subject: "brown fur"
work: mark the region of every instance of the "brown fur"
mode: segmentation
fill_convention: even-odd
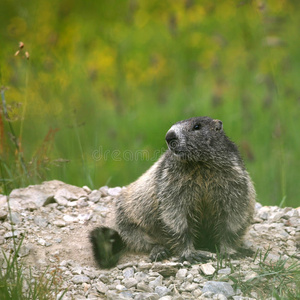
[[[151,260],[161,260],[173,254],[180,256],[181,260],[196,261],[206,257],[200,249],[211,250],[218,249],[223,252],[233,252],[241,246],[242,238],[252,220],[255,201],[255,190],[235,144],[228,139],[223,130],[222,122],[206,117],[198,117],[178,122],[167,132],[166,139],[169,148],[153,166],[138,179],[123,190],[117,200],[116,209],[116,219],[119,234],[128,248],[135,251],[149,251]]]

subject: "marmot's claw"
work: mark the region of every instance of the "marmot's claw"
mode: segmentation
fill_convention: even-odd
[[[201,262],[201,261],[209,259],[213,257],[207,253],[207,252],[199,250],[195,250],[191,251],[187,251],[182,254],[180,258],[181,261],[187,261],[191,263]]]
[[[162,246],[156,245],[158,246],[154,246],[153,249],[152,249],[149,257],[151,261],[161,261],[168,258],[169,256],[169,251]]]

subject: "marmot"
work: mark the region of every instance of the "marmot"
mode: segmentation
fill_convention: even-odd
[[[116,200],[116,225],[118,234],[114,230],[102,227],[94,229],[90,236],[93,247],[95,258],[100,267],[111,267],[116,264],[119,255],[125,247],[135,251],[149,252],[151,261],[164,259],[172,255],[178,255],[182,261],[196,262],[208,257],[199,249],[229,253],[241,247],[242,238],[252,221],[256,196],[254,186],[241,158],[237,146],[224,134],[222,121],[206,117],[194,117],[174,124],[167,133],[165,137],[168,149],[151,168],[138,179],[123,190]]]

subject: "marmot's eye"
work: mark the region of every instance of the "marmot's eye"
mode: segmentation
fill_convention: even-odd
[[[193,130],[200,130],[201,126],[200,124],[196,124],[195,126],[194,124]]]

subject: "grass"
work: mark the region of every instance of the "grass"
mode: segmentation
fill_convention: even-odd
[[[1,249],[3,257],[0,256],[0,299],[3,300],[48,300],[61,300],[66,291],[61,288],[63,283],[61,272],[57,264],[50,272],[48,267],[41,273],[34,274],[31,267],[26,267],[19,259],[19,254],[24,238],[24,236],[20,238],[16,237],[11,215],[11,211],[9,203],[9,197],[7,197],[8,214],[11,226],[12,234],[12,251],[8,254]],[[4,171],[2,163],[0,160],[0,173],[3,179]],[[4,191],[7,196],[7,185],[4,185]]]
[[[0,299],[5,300],[38,300],[36,299],[54,300],[63,299],[63,296],[67,290],[62,290],[62,276],[58,267],[53,271],[49,272],[48,267],[41,273],[34,274],[30,267],[25,267],[18,259],[18,254],[22,245],[23,238],[18,242],[13,238],[14,249],[12,254],[7,255],[3,252],[4,257],[0,271]]]
[[[256,266],[245,271],[245,265],[233,265],[230,259],[226,256],[217,253],[217,271],[228,266],[231,270],[231,274],[228,275],[228,279],[232,281],[235,290],[240,289],[244,296],[253,297],[257,299],[265,299],[273,297],[278,300],[300,299],[300,264],[299,260],[291,258],[286,259],[281,257],[275,261],[269,259],[269,255],[272,249],[267,249],[266,251],[258,250],[252,260],[251,264]],[[251,272],[253,275],[248,280],[244,277]]]
[[[299,42],[297,29],[300,22],[299,5],[296,1],[283,4],[282,0],[262,1],[259,5],[254,1],[225,1],[219,2],[179,1],[155,2],[124,1],[116,6],[115,1],[90,3],[84,6],[78,0],[73,2],[54,0],[51,6],[46,2],[19,2],[4,0],[0,31],[3,41],[0,56],[0,85],[11,87],[5,91],[6,103],[0,106],[0,157],[6,173],[0,184],[8,184],[10,189],[52,179],[57,179],[79,186],[88,185],[92,188],[98,188],[108,183],[112,186],[121,186],[132,182],[152,164],[151,160],[116,160],[111,156],[106,159],[95,160],[93,153],[101,148],[110,151],[118,150],[122,154],[144,150],[151,154],[165,147],[164,134],[175,121],[198,115],[209,115],[222,120],[227,134],[238,144],[254,182],[260,202],[266,205],[297,206],[299,190],[298,180],[300,139],[298,134],[299,88]],[[17,40],[25,41],[18,55],[13,56]],[[30,60],[26,59],[26,52],[30,52]]]

